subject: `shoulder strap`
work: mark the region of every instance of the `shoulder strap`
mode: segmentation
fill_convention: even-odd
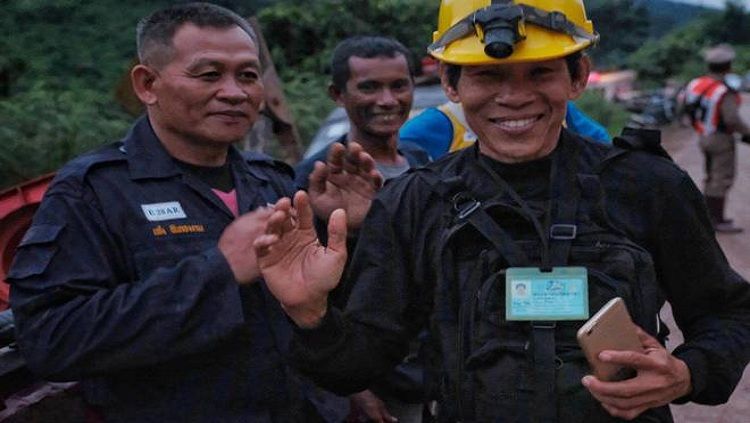
[[[467,221],[470,224],[486,239],[491,242],[495,248],[502,256],[511,267],[527,266],[531,263],[527,256],[508,233],[491,218],[480,202],[476,200],[467,192],[463,192],[455,195],[452,199],[453,207],[457,214],[456,217],[459,224],[463,221]]]
[[[532,215],[523,199],[518,196],[506,182],[492,171],[481,166],[499,187],[507,191],[520,207],[523,216],[534,223],[541,241],[544,246],[542,265],[543,269],[567,264],[571,244],[577,233],[576,216],[581,195],[578,179],[577,169],[579,150],[579,145],[568,141],[562,143],[560,153],[554,158],[551,171],[550,202],[549,220],[544,226]],[[487,212],[482,204],[465,184],[461,175],[441,179],[433,172],[428,179],[433,179],[432,188],[451,205],[455,223],[446,232],[443,248],[452,234],[466,224],[470,224],[500,252],[510,266],[528,266],[531,262],[514,240]]]
[[[614,148],[607,154],[603,161],[604,164],[612,159],[630,151],[645,151],[662,157],[672,161],[671,157],[661,145],[661,131],[652,129],[642,128],[625,127],[622,131],[621,135],[614,138],[613,141]]]
[[[579,186],[578,159],[580,152],[580,146],[576,143],[562,141],[560,152],[553,161],[551,170],[550,205],[548,232],[550,251],[550,259],[553,266],[567,265],[572,241],[577,237],[577,225],[576,217],[582,193],[581,187]]]

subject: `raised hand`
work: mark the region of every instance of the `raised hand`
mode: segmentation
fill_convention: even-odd
[[[688,394],[692,390],[690,373],[685,363],[671,355],[658,341],[639,328],[639,337],[644,348],[644,352],[604,350],[598,355],[602,361],[624,365],[637,370],[637,376],[623,381],[611,382],[602,381],[593,376],[585,376],[582,382],[608,413],[614,416],[628,420],[632,420],[648,409],[668,404],[673,400]]]
[[[341,277],[347,257],[346,246],[346,213],[339,209],[331,213],[328,226],[328,246],[324,247],[318,240],[312,224],[312,212],[307,193],[300,191],[294,195],[294,206],[288,198],[280,199],[274,207],[274,212],[269,218],[265,233],[255,240],[255,248],[261,273],[271,293],[277,298],[288,315],[301,327],[314,327],[320,322],[327,309],[327,297],[329,292],[336,287]]]
[[[257,237],[264,234],[267,223],[273,212],[271,207],[262,207],[237,218],[224,230],[218,242],[218,247],[226,259],[232,271],[237,282],[241,284],[251,283],[261,275],[257,264],[256,255],[253,243]]]
[[[309,177],[309,192],[311,205],[316,215],[324,220],[329,218],[333,211],[340,208],[346,210],[347,220],[347,227],[351,230],[359,228],[369,209],[373,197],[382,186],[383,178],[375,167],[375,163],[371,156],[356,142],[350,142],[346,147],[339,143],[334,143],[329,149],[326,163],[316,162],[314,168]]]

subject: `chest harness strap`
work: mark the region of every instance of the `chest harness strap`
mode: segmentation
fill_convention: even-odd
[[[581,194],[577,181],[577,161],[579,146],[573,143],[561,142],[558,152],[553,157],[550,175],[550,189],[544,226],[517,192],[493,170],[480,160],[478,164],[501,190],[501,195],[506,192],[520,208],[524,217],[531,221],[542,244],[540,267],[542,271],[551,271],[553,266],[563,266],[567,265],[572,242],[577,236],[576,215]],[[557,422],[556,381],[556,370],[558,360],[556,356],[555,337],[556,321],[533,321],[531,325],[531,341],[533,364],[533,386],[534,390],[533,421],[540,423]],[[507,232],[493,220],[482,205],[466,192],[461,192],[453,196],[453,203],[458,219],[470,223],[484,238],[488,239],[511,267],[532,265],[527,256]],[[465,323],[468,317],[462,313],[461,320]],[[468,402],[466,391],[462,402]],[[460,331],[465,326],[460,322]],[[462,305],[461,310],[469,308]],[[477,287],[467,287],[471,290]]]

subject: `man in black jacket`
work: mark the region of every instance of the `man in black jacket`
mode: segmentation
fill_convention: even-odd
[[[687,174],[666,158],[652,132],[639,138],[629,133],[622,142],[636,149],[612,148],[591,143],[561,128],[567,102],[584,91],[591,62],[580,52],[598,39],[580,1],[555,2],[559,10],[548,10],[549,2],[528,0],[517,3],[481,1],[443,1],[431,54],[442,61],[442,85],[450,99],[462,103],[468,122],[479,138],[476,146],[448,156],[386,186],[375,198],[362,228],[346,283],[354,284],[350,300],[343,313],[327,304],[327,293],[337,285],[345,250],[345,212],[333,212],[329,226],[330,239],[327,250],[315,246],[306,194],[278,202],[265,235],[256,241],[261,269],[272,292],[298,327],[293,349],[303,371],[325,387],[341,392],[358,390],[402,358],[409,338],[429,322],[442,368],[441,421],[612,422],[619,418],[669,422],[671,402],[721,403],[728,399],[750,358],[750,285],[730,268],[715,239],[702,197]],[[613,297],[622,297],[638,327],[642,351],[602,351],[600,360],[636,370],[632,378],[613,382],[592,377],[574,337],[577,329],[587,317]],[[667,299],[686,340],[671,353],[663,347],[657,312]],[[509,288],[520,282],[531,286],[521,302]],[[352,166],[351,179],[369,177]],[[550,279],[562,289],[543,290]]]
[[[329,410],[311,384],[302,380],[284,361],[292,328],[261,279],[251,242],[262,232],[271,213],[267,205],[293,192],[291,168],[262,155],[241,153],[231,145],[246,136],[256,119],[264,95],[256,35],[245,20],[220,6],[191,2],[156,11],[139,24],[137,34],[139,62],[130,73],[135,91],[147,110],[123,140],[83,155],[59,170],[19,248],[9,275],[20,349],[32,371],[51,381],[79,380],[92,413],[109,422],[263,422],[320,421],[319,410]],[[344,416],[333,416],[330,421],[339,422]]]

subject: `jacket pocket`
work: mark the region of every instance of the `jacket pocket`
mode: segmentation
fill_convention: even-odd
[[[49,224],[39,224],[33,226],[28,230],[19,244],[13,264],[8,275],[8,279],[22,279],[44,273],[59,248],[55,242],[59,237],[65,225]]]

